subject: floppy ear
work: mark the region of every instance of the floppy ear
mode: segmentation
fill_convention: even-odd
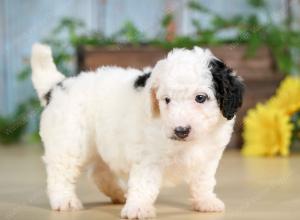
[[[148,81],[146,85],[145,91],[146,91],[148,99],[147,104],[147,108],[149,109],[149,113],[150,117],[154,118],[158,118],[160,115],[159,101],[157,98],[157,93],[159,86],[159,79],[161,75],[165,69],[165,62],[166,61],[162,60],[158,62],[153,69]]]
[[[159,103],[156,96],[157,88],[151,88],[150,91],[150,111],[151,111],[150,113],[153,118],[158,118],[160,115]]]
[[[221,61],[214,58],[209,62],[209,67],[213,77],[213,83],[215,91],[215,95],[220,109],[223,115],[226,119],[231,120],[234,116],[239,108],[242,104],[243,95],[244,91],[244,84],[242,83],[241,78],[235,75],[231,68],[228,67]]]

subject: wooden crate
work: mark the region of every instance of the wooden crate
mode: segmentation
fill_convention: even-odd
[[[79,48],[78,53],[78,70],[95,70],[97,67],[105,65],[112,65],[124,67],[132,67],[141,69],[147,66],[152,66],[160,59],[164,57],[168,52],[159,48],[147,46],[143,46],[141,47],[111,47],[103,48],[83,47]]]
[[[261,48],[253,58],[245,58],[245,52],[246,48],[242,46],[233,47],[229,45],[223,46],[211,47],[212,52],[219,58],[223,60],[227,65],[231,67],[243,78],[246,85],[246,90],[243,105],[238,114],[233,136],[229,146],[240,148],[242,145],[242,140],[241,135],[243,127],[243,119],[248,109],[254,107],[257,102],[263,102],[273,95],[282,77],[280,74],[275,71],[273,60],[269,51],[267,48]],[[168,51],[159,48],[144,46],[140,47],[115,47],[101,48],[83,47],[78,50],[78,66],[79,70],[94,70],[98,67],[104,65],[113,65],[125,67],[129,67],[142,68],[146,66],[152,66],[160,59],[166,56]]]

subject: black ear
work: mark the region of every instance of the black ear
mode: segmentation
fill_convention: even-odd
[[[220,109],[224,117],[229,120],[233,118],[238,109],[242,104],[243,95],[244,91],[244,85],[239,77],[234,75],[232,69],[228,67],[221,61],[216,59],[212,59],[209,64],[209,67],[213,77],[213,83],[215,91],[215,95]]]

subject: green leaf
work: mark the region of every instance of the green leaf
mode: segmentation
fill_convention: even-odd
[[[227,21],[227,20],[219,16],[215,16],[212,20],[212,26],[213,24],[214,28],[219,29],[226,27],[228,22]]]
[[[31,71],[31,67],[29,66],[25,66],[19,73],[17,77],[19,81],[23,81],[27,79],[28,79],[29,75],[30,77]]]
[[[189,49],[193,48],[193,47],[195,44],[194,40],[189,37],[179,37],[175,38],[175,39],[173,43],[173,47],[176,48],[191,48]]]
[[[200,3],[198,1],[192,0],[193,1],[189,1],[188,4],[189,9],[201,12],[205,12],[206,13],[210,12],[210,10]]]
[[[266,6],[266,2],[263,0],[248,0],[248,4],[255,8],[262,8]]]
[[[164,28],[168,27],[171,22],[172,22],[174,18],[172,13],[167,13],[163,18],[161,22],[162,27]]]
[[[246,57],[251,57],[255,56],[256,53],[259,48],[263,43],[263,40],[262,35],[261,37],[259,33],[249,33],[248,36],[249,36],[247,40],[248,44],[247,43]]]
[[[132,22],[128,21],[129,22],[125,22],[125,23],[121,29],[117,34],[116,37],[124,37],[128,43],[130,43],[134,45],[136,45],[141,42],[144,36],[137,28]]]
[[[24,103],[20,105],[19,105],[13,114],[5,116],[0,116],[0,143],[7,144],[5,145],[15,143],[20,141],[27,127],[29,115],[28,106]]]
[[[216,32],[212,30],[206,30],[199,33],[198,40],[200,44],[204,45],[208,44],[209,45],[214,45],[218,43],[218,41],[215,36]]]

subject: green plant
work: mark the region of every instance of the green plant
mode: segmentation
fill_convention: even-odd
[[[255,9],[256,11],[259,10],[266,15],[267,22],[261,22],[257,15],[252,13],[248,15],[237,15],[231,18],[225,18],[206,8],[197,1],[190,1],[188,5],[190,9],[202,14],[208,14],[211,18],[211,23],[208,28],[203,28],[198,20],[194,19],[193,18],[192,23],[197,31],[197,35],[199,42],[207,44],[218,43],[235,43],[247,45],[247,51],[245,55],[250,57],[255,55],[258,48],[262,46],[267,46],[274,58],[279,71],[285,74],[300,74],[300,66],[299,62],[300,48],[300,31],[291,29],[290,24],[292,21],[292,15],[288,14],[286,20],[280,23],[274,22],[269,11],[268,6],[264,0],[248,0],[249,5]],[[218,33],[221,31],[228,30],[233,29],[237,31],[237,35],[227,39],[226,40],[218,38]]]
[[[136,46],[143,42],[145,37],[144,36],[131,21],[126,21],[124,25],[117,33],[113,35],[113,37],[115,40],[124,41],[135,46]]]
[[[26,117],[27,119],[27,114],[24,114],[24,111],[23,106],[19,106],[16,111],[12,114],[5,117],[0,116],[0,142],[3,144],[10,144],[14,142],[20,141],[21,138],[23,133],[26,128],[27,124]]]
[[[0,143],[5,144],[11,144],[20,141],[28,125],[30,118],[34,116],[39,114],[40,108],[39,110],[39,105],[36,99],[30,99],[25,102],[19,105],[14,113],[11,114],[5,117],[1,116],[0,117]]]

